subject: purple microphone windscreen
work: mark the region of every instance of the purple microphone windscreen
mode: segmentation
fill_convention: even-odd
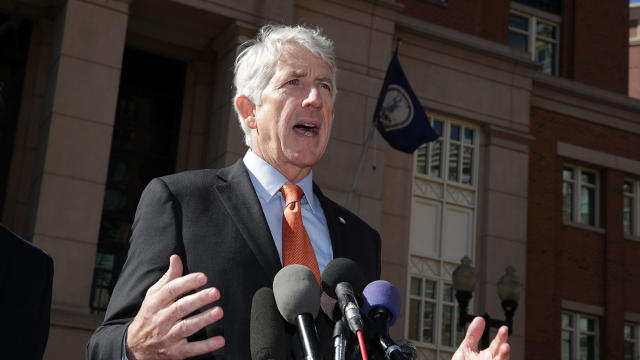
[[[383,280],[377,280],[368,284],[363,290],[363,294],[365,301],[363,308],[363,313],[368,314],[371,309],[378,307],[382,307],[390,311],[392,317],[388,325],[391,326],[395,323],[397,316],[401,309],[401,297],[398,291],[390,282]]]

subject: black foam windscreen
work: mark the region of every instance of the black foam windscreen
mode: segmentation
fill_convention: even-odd
[[[336,298],[335,289],[336,285],[341,282],[347,282],[351,284],[355,293],[360,295],[365,285],[365,280],[364,275],[361,269],[353,260],[346,258],[335,258],[325,268],[322,274],[322,286],[324,291],[331,297]]]
[[[274,292],[270,289],[265,287],[258,290],[253,296],[250,319],[250,346],[251,356],[253,360],[286,360],[289,347],[289,338],[286,333],[284,320],[278,311],[274,296]]]
[[[415,360],[418,358],[416,346],[410,340],[405,339],[394,340],[400,350],[393,355],[392,355],[391,359]],[[369,360],[388,360],[388,358],[375,336],[365,336],[365,342]],[[361,359],[360,348],[357,343],[351,350],[347,358],[357,360]]]
[[[292,264],[281,269],[276,275],[273,282],[273,290],[276,304],[280,313],[285,320],[291,324],[295,325],[297,316],[301,314],[308,313],[312,315],[314,319],[317,317],[320,306],[320,290],[318,286],[317,280],[309,268],[305,266],[297,264]]]
[[[406,359],[410,360],[417,359],[417,349],[414,343],[406,339],[398,339],[400,340],[396,340],[396,342],[405,358]]]

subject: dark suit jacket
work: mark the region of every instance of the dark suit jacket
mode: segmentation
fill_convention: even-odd
[[[42,359],[46,347],[49,331],[53,272],[53,260],[49,255],[30,243],[20,238],[0,224],[0,254],[2,258],[0,262],[0,308],[2,312],[2,324],[0,328],[0,357],[10,359]]]
[[[184,273],[201,272],[207,274],[208,284],[204,287],[215,286],[221,291],[221,299],[216,303],[224,309],[224,318],[194,335],[192,340],[224,334],[226,342],[224,348],[204,358],[250,359],[249,328],[252,296],[260,287],[271,287],[274,276],[281,268],[280,260],[260,204],[242,160],[229,167],[218,170],[205,170],[191,171],[152,180],[143,193],[135,216],[128,255],[108,306],[104,322],[94,333],[87,346],[87,359],[120,359],[121,345],[126,328],[137,312],[148,288],[167,271],[169,255],[176,253],[183,259]],[[327,198],[314,185],[314,190],[322,205],[328,224],[334,257],[349,257],[360,265],[368,282],[377,279],[380,274],[380,237],[376,232],[356,216]],[[317,321],[322,348],[330,350],[331,330],[327,316],[321,315]]]

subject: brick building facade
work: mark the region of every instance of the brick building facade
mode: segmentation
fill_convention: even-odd
[[[271,1],[189,0],[0,0],[0,21],[6,22],[18,11],[24,19],[17,45],[0,44],[0,74],[12,74],[19,84],[3,90],[4,107],[1,137],[12,141],[1,152],[0,181],[1,222],[53,256],[55,265],[51,329],[46,359],[83,358],[86,341],[99,322],[124,256],[128,231],[140,192],[151,177],[195,168],[218,167],[232,163],[247,151],[230,102],[231,68],[238,44],[253,36],[261,24],[272,22],[318,24],[336,43],[339,91],[334,127],[327,153],[314,170],[314,179],[328,196],[344,204],[388,63],[398,38],[402,39],[398,57],[414,90],[442,137],[410,155],[391,150],[377,134],[368,153],[350,209],[379,231],[383,237],[382,276],[396,285],[405,300],[399,320],[391,330],[393,338],[409,338],[418,345],[420,359],[449,359],[462,333],[456,326],[457,310],[451,275],[463,256],[470,256],[479,276],[470,311],[504,316],[496,293],[497,281],[510,264],[524,285],[511,336],[512,359],[579,359],[582,353],[588,358],[621,360],[640,355],[640,308],[635,300],[640,284],[640,100],[633,99],[638,72],[633,39],[628,43],[629,4],[621,1],[575,0],[277,0]]]
[[[628,86],[629,90],[629,96],[636,98],[640,98],[640,21],[640,4],[636,3],[630,5],[629,39],[629,82]]]

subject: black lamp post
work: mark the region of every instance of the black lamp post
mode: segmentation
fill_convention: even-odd
[[[500,278],[497,285],[498,289],[498,295],[505,313],[505,320],[492,319],[486,311],[482,316],[485,321],[485,328],[482,335],[481,344],[482,349],[487,348],[489,344],[490,328],[498,328],[504,325],[508,327],[510,335],[512,333],[513,321],[513,315],[518,306],[522,285],[515,275],[515,269],[509,265],[506,269],[506,273]],[[474,319],[478,315],[468,314],[468,305],[475,287],[477,279],[477,274],[475,270],[471,265],[471,259],[466,256],[462,258],[461,263],[453,272],[453,285],[456,290],[456,298],[459,304],[459,326],[463,327]]]

